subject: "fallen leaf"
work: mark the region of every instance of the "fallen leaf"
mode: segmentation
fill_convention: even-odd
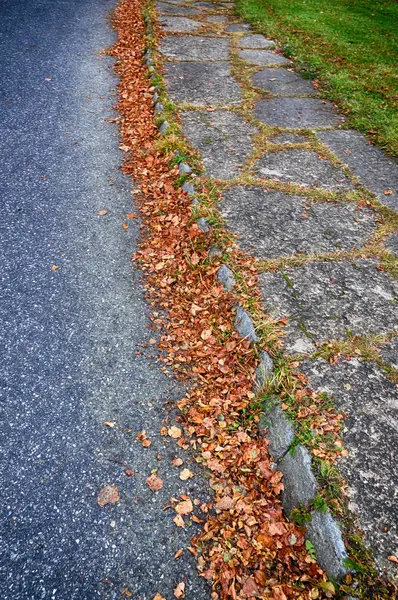
[[[179,476],[182,481],[185,481],[189,479],[190,478],[194,477],[194,474],[188,469],[186,468],[181,471]]]
[[[129,227],[128,224],[124,223],[123,222],[122,226],[126,231]]]
[[[167,600],[162,596],[160,595],[162,594],[157,593],[156,594],[153,599],[154,600]]]
[[[215,508],[221,510],[230,510],[232,507],[233,509],[233,502],[232,498],[225,496],[220,501],[216,503]]]
[[[201,336],[202,339],[205,340],[209,339],[212,334],[212,330],[211,329],[207,329],[202,331]]]
[[[47,77],[43,79],[46,81],[52,81],[52,78]]]
[[[130,469],[125,469],[124,472],[125,475],[129,477],[132,476],[134,476],[135,472],[134,470]]]
[[[97,215],[102,216],[107,215],[109,211],[106,209],[102,209],[97,211]]]
[[[127,213],[127,218],[130,219],[136,219],[137,217],[137,215],[133,213]]]
[[[175,507],[175,511],[180,515],[187,515],[193,511],[193,505],[190,499],[189,499],[178,503]]]
[[[387,557],[389,561],[393,562],[397,564],[398,564],[398,557],[394,555],[391,555]]]
[[[178,467],[182,465],[184,461],[180,458],[179,457],[175,457],[172,461],[173,466]]]
[[[182,434],[181,429],[175,426],[173,426],[168,429],[168,435],[173,438],[175,439],[180,438]]]
[[[177,515],[173,518],[173,522],[177,525],[175,526],[181,527],[185,527],[185,523],[181,515]]]
[[[179,599],[184,598],[185,596],[185,583],[182,582],[178,584],[174,590],[174,596]]]
[[[51,270],[54,271],[58,270],[59,268],[58,266],[54,265],[52,265]]]
[[[148,477],[147,476],[146,482],[149,488],[154,491],[159,491],[163,486],[163,482],[159,477],[154,474],[153,474]]]
[[[114,486],[107,485],[100,490],[97,501],[99,506],[104,506],[111,503],[117,503],[120,499],[118,487]]]
[[[105,420],[104,425],[110,428],[114,428],[116,424],[117,423],[113,422],[106,421]]]
[[[177,550],[177,551],[174,556],[175,559],[177,559],[182,556],[183,552],[183,551],[184,550],[181,549]]]
[[[392,193],[393,193],[391,189],[387,189],[385,190],[384,191],[384,195],[392,195]]]

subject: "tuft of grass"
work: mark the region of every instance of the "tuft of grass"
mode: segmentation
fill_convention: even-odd
[[[317,79],[323,92],[340,106],[349,115],[349,125],[366,133],[392,154],[398,155],[398,78],[396,68],[398,57],[398,39],[396,32],[398,17],[398,3],[393,0],[381,0],[376,3],[370,0],[276,0],[237,0],[237,9],[240,15],[255,25],[257,30],[276,39],[282,47],[286,55],[295,59],[296,66],[306,77]]]

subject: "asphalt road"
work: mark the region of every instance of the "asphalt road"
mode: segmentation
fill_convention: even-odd
[[[104,120],[113,116],[116,83],[109,58],[97,55],[116,39],[106,17],[114,3],[106,0],[2,0],[0,6],[0,126],[1,130],[0,295],[1,342],[0,403],[0,591],[1,600],[53,599],[62,600],[128,597],[126,587],[134,600],[151,599],[159,591],[169,600],[177,583],[186,581],[188,598],[209,598],[209,590],[198,576],[188,552],[177,562],[173,553],[187,542],[194,528],[175,529],[170,511],[162,511],[170,496],[185,493],[203,500],[205,487],[198,474],[191,482],[180,482],[177,469],[171,467],[171,458],[179,453],[174,441],[158,435],[165,416],[164,401],[177,397],[181,389],[161,372],[156,362],[145,353],[135,354],[151,336],[140,273],[132,269],[130,257],[136,246],[140,223],[130,219],[128,231],[121,226],[131,210],[131,183],[118,171],[121,158],[115,125]],[[120,502],[113,507],[98,507],[97,492],[106,484],[119,486]],[[145,485],[145,479],[157,467],[165,487],[156,494]],[[145,428],[153,446],[145,450],[135,439],[136,433]],[[123,462],[136,471],[135,477],[125,477]],[[104,420],[117,423],[114,429],[104,426]],[[96,214],[102,208],[109,211],[104,217]]]

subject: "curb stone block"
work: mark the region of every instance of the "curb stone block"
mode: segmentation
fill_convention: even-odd
[[[339,526],[328,511],[324,512],[317,510],[311,513],[312,518],[311,523],[307,523],[307,537],[314,547],[318,563],[328,572],[328,574],[337,580],[341,579],[348,571],[344,564],[345,560],[348,556]]]
[[[208,253],[209,260],[215,257],[220,257],[222,256],[222,252],[219,248],[213,247],[211,247]]]
[[[157,102],[155,105],[154,109],[155,113],[157,113],[162,112],[164,107],[163,106],[160,102]]]
[[[169,125],[168,121],[165,120],[160,126],[159,130],[161,134],[165,134],[169,126]]]
[[[236,281],[232,271],[226,265],[222,265],[218,271],[217,276],[217,277],[219,281],[229,293],[232,290],[236,283]]]
[[[281,460],[287,453],[293,441],[295,433],[293,425],[288,419],[279,404],[277,404],[269,410],[268,410],[261,416],[260,425],[261,428],[267,429],[266,437],[269,439],[269,451],[275,461]]]
[[[153,95],[153,102],[156,103],[157,103],[157,102],[159,99],[159,95],[156,91]]]
[[[210,231],[211,229],[211,228],[207,220],[203,217],[201,217],[197,222],[199,228],[206,233]]]
[[[180,176],[186,175],[190,175],[192,173],[192,169],[191,168],[187,163],[183,162],[179,164],[179,170]]]
[[[295,454],[287,453],[278,465],[279,470],[283,473],[283,480],[285,488],[283,493],[282,502],[285,511],[288,516],[293,508],[299,508],[312,500],[315,496],[317,487],[315,478],[312,469],[312,462],[311,457],[307,449],[299,444],[295,449]]]
[[[266,353],[263,349],[260,353],[260,362],[256,370],[256,385],[261,388],[266,382],[273,372],[274,366],[273,361],[267,352]]]
[[[260,341],[255,331],[254,326],[252,320],[247,312],[239,305],[237,308],[235,320],[234,325],[236,330],[243,338],[247,338],[250,342],[254,343]]]
[[[182,191],[184,191],[189,196],[191,196],[195,195],[196,192],[194,186],[191,182],[186,181],[182,186]]]

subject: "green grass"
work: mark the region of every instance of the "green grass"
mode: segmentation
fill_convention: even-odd
[[[236,0],[238,13],[263,33],[277,40],[288,56],[295,57],[297,68],[309,77],[317,79],[324,94],[338,104],[349,117],[349,125],[366,133],[375,141],[392,154],[398,155],[398,2],[393,0],[288,0]]]

